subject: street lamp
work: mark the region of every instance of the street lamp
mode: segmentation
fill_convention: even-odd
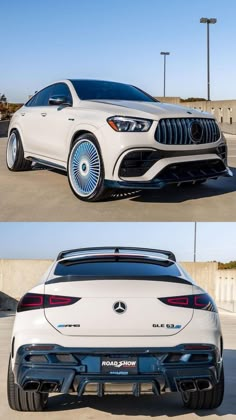
[[[165,98],[165,92],[166,88],[165,90],[166,82],[166,56],[171,54],[169,53],[171,52],[160,52],[160,54],[164,56],[164,95],[163,95]]]
[[[197,245],[197,222],[194,222],[194,257],[193,259],[195,263],[196,261]]]
[[[206,23],[207,25],[207,87],[208,97],[208,101],[210,101],[210,41],[209,30],[209,26],[210,24],[214,24],[218,21],[217,20],[216,18],[201,18],[200,21],[200,23]]]

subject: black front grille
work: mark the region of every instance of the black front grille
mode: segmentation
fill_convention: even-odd
[[[213,143],[220,139],[220,131],[218,125],[214,119],[200,118],[170,118],[168,119],[161,119],[158,124],[155,134],[156,141],[162,144],[167,145],[185,145],[204,144]],[[196,128],[196,125],[200,125],[199,130],[196,136],[194,136],[194,128]],[[192,126],[195,124],[195,127]]]

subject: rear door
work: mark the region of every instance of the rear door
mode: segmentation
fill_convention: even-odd
[[[21,128],[23,136],[24,149],[27,154],[32,156],[37,155],[44,156],[47,148],[46,143],[47,143],[44,135],[45,131],[45,127],[47,124],[46,115],[47,117],[48,104],[48,100],[52,93],[52,86],[49,86],[37,93],[28,103],[22,110],[21,115]]]

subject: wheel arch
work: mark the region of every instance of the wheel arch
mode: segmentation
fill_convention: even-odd
[[[70,142],[70,146],[69,150],[71,150],[73,147],[75,143],[75,142],[78,138],[80,136],[84,134],[90,134],[92,135],[97,139],[96,135],[91,130],[87,129],[80,129],[78,130],[74,133]]]
[[[20,128],[18,125],[13,125],[15,126],[10,126],[8,132],[8,140],[10,136],[13,131],[17,131],[20,137],[22,145],[23,145],[23,150],[24,148],[24,141],[21,129]]]

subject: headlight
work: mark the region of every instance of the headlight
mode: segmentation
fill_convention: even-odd
[[[121,132],[145,132],[149,130],[152,124],[152,120],[141,119],[139,118],[126,117],[118,116],[114,116],[107,119],[108,124],[116,131]]]

